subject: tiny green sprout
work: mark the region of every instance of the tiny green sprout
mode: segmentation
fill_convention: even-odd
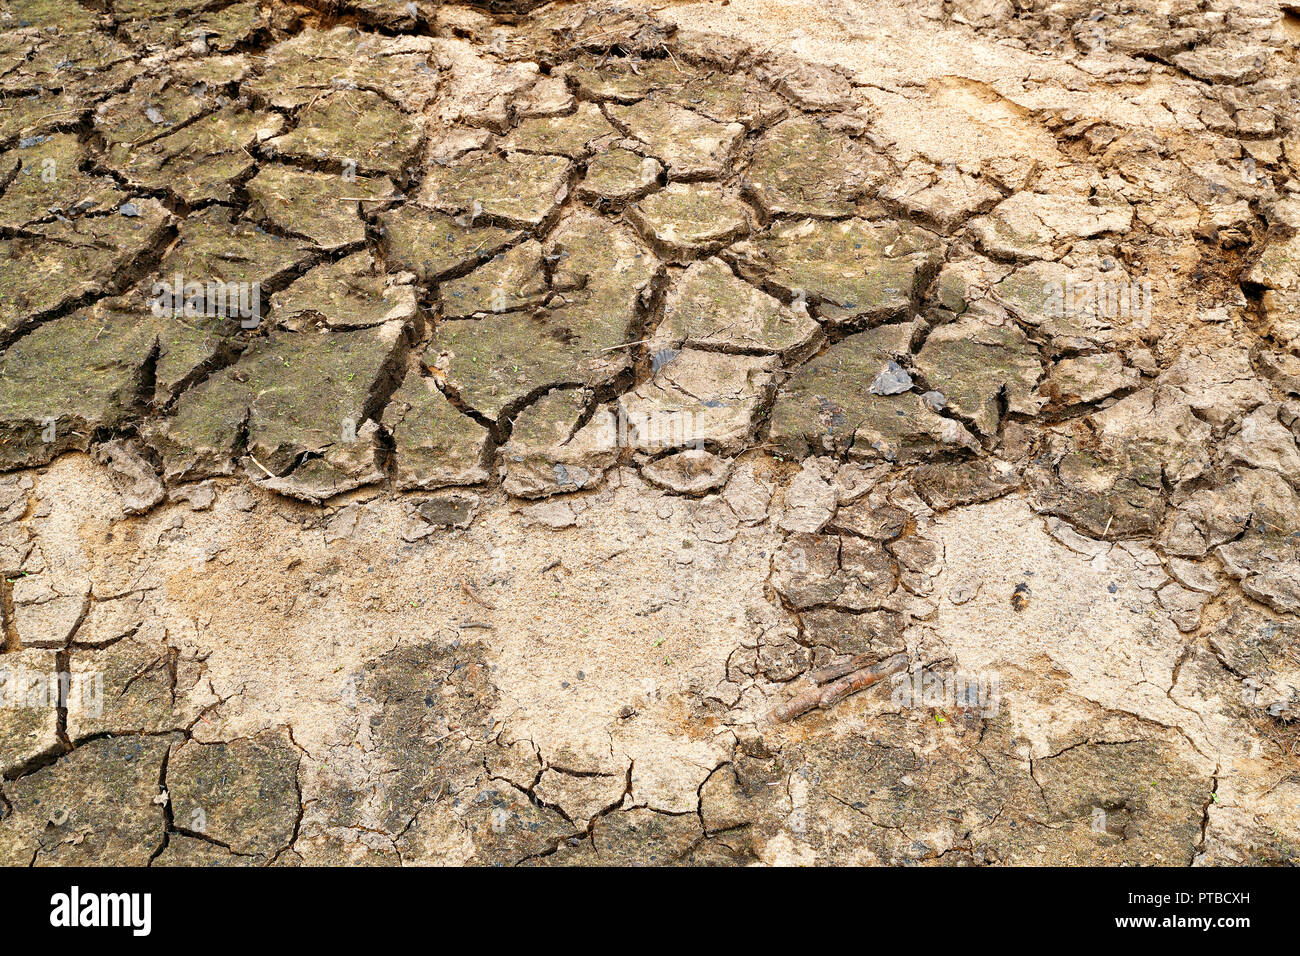
[[[941,714],[936,714],[935,719],[937,723],[942,724],[946,722],[946,717]]]
[[[1211,797],[1211,801],[1216,804],[1220,803],[1219,802],[1217,792],[1212,792]]]

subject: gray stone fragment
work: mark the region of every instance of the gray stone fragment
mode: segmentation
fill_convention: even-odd
[[[913,382],[911,376],[900,366],[895,362],[891,360],[875,379],[869,389],[869,394],[880,395],[895,395],[904,393],[911,389]]]

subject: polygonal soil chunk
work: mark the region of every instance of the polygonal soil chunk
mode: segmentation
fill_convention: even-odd
[[[168,763],[166,783],[176,826],[220,842],[236,853],[266,859],[288,847],[294,836],[299,814],[297,775],[300,754],[285,732],[266,731],[256,736],[231,742],[201,743],[191,740],[173,747]]]
[[[641,474],[652,484],[679,494],[700,495],[724,486],[731,471],[731,462],[701,449],[690,449],[660,457],[642,466]]]
[[[396,31],[408,32],[416,28],[420,22],[430,22],[438,5],[437,0],[348,0],[344,7],[347,13],[355,15],[363,23]]]
[[[673,179],[702,179],[719,178],[726,172],[736,148],[744,134],[744,127],[737,123],[720,123],[674,104],[651,99],[629,106],[612,105],[608,108],[614,120],[624,126],[632,137],[644,144],[649,152],[665,164]]]
[[[524,228],[536,227],[548,219],[566,196],[570,162],[564,157],[537,154],[513,153],[503,158],[492,155],[467,156],[460,165],[436,165],[429,169],[417,195],[417,202],[439,212],[456,215],[467,214],[471,222],[481,214],[501,219],[508,225]]]
[[[1048,338],[1053,353],[1087,351],[1113,341],[1115,320],[1139,320],[1149,316],[1150,290],[1133,283],[1121,268],[1104,271],[1093,266],[1073,268],[1054,262],[1036,262],[1017,269],[991,288],[998,301],[1010,309],[1018,321]]]
[[[1196,479],[1209,468],[1211,428],[1195,415],[1180,393],[1172,389],[1158,385],[1130,395],[1092,417],[1093,429],[1100,447],[1142,480],[1164,481],[1175,487]]]
[[[425,361],[446,373],[448,384],[467,406],[493,421],[529,396],[562,384],[604,384],[631,364],[627,349],[622,348],[638,320],[640,304],[659,266],[628,228],[611,224],[583,209],[567,217],[552,233],[547,253],[554,264],[553,283],[561,292],[537,315],[491,314],[477,320],[443,322],[436,331]]]
[[[1091,859],[1113,866],[1125,861],[1140,859],[1147,866],[1159,861],[1186,861],[1192,859],[1202,838],[1203,808],[1214,786],[1208,771],[1198,772],[1182,758],[1174,746],[1157,739],[1079,745],[1035,762],[1034,778],[1041,781],[1042,793],[1055,821],[1071,821],[1076,828],[1093,827],[1094,808],[1103,808],[1107,827],[1119,830],[1123,837],[1097,849]]]
[[[770,357],[742,356],[687,350],[666,360],[651,380],[619,400],[620,427],[626,422],[627,443],[640,451],[652,452],[706,445],[725,454],[739,453],[751,438],[756,422],[756,415],[770,397],[776,362]]]
[[[236,365],[217,374],[180,396],[174,416],[162,424],[153,444],[162,452],[167,479],[193,480],[233,472],[235,455],[246,448],[260,474],[289,479],[300,465],[310,465],[313,488],[328,477],[319,473],[327,465],[338,471],[333,487],[342,492],[349,483],[373,481],[373,461],[366,454],[372,437],[363,426],[375,409],[376,397],[387,393],[398,374],[406,346],[402,323],[396,321],[377,328],[335,333],[277,333],[251,347]]]
[[[350,421],[345,424],[341,441],[328,447],[319,455],[306,454],[290,472],[281,476],[274,475],[253,461],[247,471],[256,484],[276,493],[316,504],[320,504],[334,497],[367,485],[376,484],[384,480],[382,465],[385,452],[378,423],[368,420],[357,430]]]
[[[168,212],[153,199],[136,202],[136,216],[89,217],[75,224],[59,221],[33,228],[23,237],[0,241],[0,340],[25,327],[29,320],[68,305],[94,293],[113,288],[119,273],[159,242],[171,221]]]
[[[979,447],[974,438],[957,422],[938,415],[922,397],[912,392],[889,395],[871,394],[867,387],[893,361],[908,357],[911,341],[918,332],[915,323],[882,326],[846,338],[798,370],[780,390],[773,407],[769,432],[772,443],[788,454],[802,458],[811,451],[847,452],[855,457],[907,461],[925,458],[943,450]]]
[[[590,152],[601,140],[621,135],[605,118],[599,108],[589,103],[580,103],[571,115],[537,117],[523,122],[507,136],[503,145],[506,150],[536,153],[546,153],[578,158]]]
[[[799,458],[805,457],[809,449],[844,450],[852,443],[854,432],[871,398],[866,388],[890,362],[910,356],[911,344],[919,329],[915,323],[882,326],[848,337],[794,372],[790,379],[779,391],[773,409],[770,432],[773,441]]]
[[[1269,290],[1261,297],[1268,334],[1280,345],[1293,350],[1300,347],[1300,290],[1281,292]]]
[[[591,395],[583,389],[557,389],[549,392],[518,415],[509,440],[502,450],[503,486],[509,494],[532,498],[578,490],[594,485],[618,456],[617,427],[610,409],[600,408],[585,425],[581,421]]]
[[[1245,44],[1229,43],[1218,47],[1204,46],[1175,55],[1172,60],[1179,67],[1199,79],[1212,83],[1235,85],[1253,82],[1261,76],[1267,64],[1266,56],[1262,47],[1255,47]]]
[[[1294,718],[1300,708],[1300,663],[1296,659],[1293,650],[1300,640],[1300,626],[1292,620],[1274,620],[1256,609],[1242,605],[1233,608],[1232,613],[1210,633],[1208,639],[1210,648],[1229,670],[1240,677],[1255,694],[1258,703],[1273,717]]]
[[[1119,357],[1111,352],[1061,360],[1054,365],[1039,390],[1055,404],[1062,405],[1089,404],[1137,386],[1141,377],[1136,370],[1125,367]]]
[[[23,575],[14,584],[12,595],[13,605],[13,623],[21,646],[25,648],[54,649],[63,648],[87,612],[89,604],[89,584],[83,579],[60,580],[45,574]]]
[[[651,157],[644,157],[623,148],[614,148],[598,154],[589,161],[586,175],[576,188],[577,197],[586,202],[619,205],[639,198],[655,188],[662,170],[660,163]]]
[[[455,407],[437,387],[433,378],[411,370],[400,388],[394,393],[383,413],[382,423],[393,438],[396,486],[403,490],[421,489],[428,490],[452,486],[477,484],[488,480],[487,456],[490,443],[488,430]]]
[[[1239,468],[1221,486],[1195,491],[1177,506],[1176,513],[1163,534],[1161,544],[1170,553],[1194,558],[1204,556],[1210,549],[1249,537],[1263,539],[1248,544],[1249,551],[1259,555],[1259,544],[1267,547],[1278,544],[1278,538],[1300,530],[1300,498],[1283,477],[1271,471]],[[1275,560],[1290,560],[1289,543],[1283,543]]]
[[[1239,426],[1232,430],[1222,448],[1223,459],[1255,468],[1266,468],[1300,481],[1300,449],[1297,445],[1297,437],[1286,424],[1291,415],[1279,405],[1271,403],[1259,407],[1243,418]]]
[[[52,752],[59,747],[58,724],[60,693],[57,675],[59,668],[56,653],[51,650],[24,650],[4,654],[0,659],[0,776],[11,776],[41,754]]]
[[[334,330],[367,328],[393,321],[408,323],[415,321],[418,305],[411,273],[385,274],[369,252],[357,252],[334,263],[326,263],[311,269],[285,289],[274,294],[271,299],[277,324],[296,332],[316,327]]]
[[[581,384],[589,378],[603,383],[626,366],[626,357],[617,351],[602,354],[587,343],[600,340],[598,327],[575,327],[549,314],[533,316],[519,313],[489,314],[480,319],[440,322],[424,360],[445,374],[447,383],[464,404],[478,414],[496,422],[530,396],[552,386]]]
[[[275,108],[292,109],[311,102],[325,89],[353,87],[380,91],[413,110],[420,110],[436,95],[440,75],[429,63],[435,41],[428,37],[406,37],[394,38],[358,32],[347,26],[339,26],[327,31],[308,29],[270,48],[261,76],[246,82],[245,88]]]
[[[85,450],[95,434],[120,428],[139,406],[147,380],[146,368],[152,357],[155,329],[134,319],[88,312],[47,322],[17,341],[0,359],[0,469],[45,464],[68,449]]]
[[[339,90],[316,99],[304,109],[294,129],[265,143],[265,147],[271,155],[315,161],[346,170],[400,176],[414,157],[421,141],[421,125],[383,97],[365,90]]]
[[[763,133],[755,144],[753,157],[746,179],[746,194],[756,202],[765,215],[838,216],[853,214],[858,198],[882,183],[891,171],[884,160],[842,133],[832,132],[814,118],[799,114],[780,123]]]
[[[1057,245],[1065,240],[1090,237],[1110,232],[1123,233],[1131,228],[1133,215],[1131,207],[1122,197],[1089,196],[1020,192],[1003,201],[987,215],[973,220],[970,225],[971,233],[987,254],[1008,259],[1053,259],[1058,257]]]
[[[389,263],[412,272],[423,282],[436,281],[465,271],[519,239],[520,232],[489,225],[471,225],[462,220],[407,204],[380,217],[385,255]]]
[[[90,105],[74,95],[71,91],[57,92],[39,90],[31,93],[8,95],[5,100],[6,110],[0,112],[0,142],[8,142],[34,136],[46,135],[82,121],[90,111]]]
[[[657,88],[671,86],[681,81],[682,77],[677,67],[666,58],[643,59],[623,58],[601,58],[586,56],[564,65],[559,72],[587,99],[628,104],[642,99]]]
[[[154,336],[153,351],[149,356],[152,366],[145,369],[145,380],[139,398],[157,407],[165,406],[178,394],[213,368],[226,363],[243,347],[237,335],[243,321],[235,312],[240,308],[237,295],[227,299],[232,313],[200,314],[188,316],[168,310],[159,316],[150,306],[152,296],[147,297],[144,291],[136,290],[130,296],[99,301],[89,312],[85,321],[100,330],[140,328]],[[152,371],[153,388],[148,387],[148,374]],[[250,312],[255,312],[255,303],[249,298]]]
[[[212,370],[230,363],[243,347],[243,343],[237,338],[238,322],[224,316],[201,316],[190,319],[184,317],[170,316],[154,320],[157,333],[157,356],[155,361],[152,403],[155,407],[165,407],[184,391]]]
[[[1003,403],[1009,412],[1031,415],[1038,413],[1044,400],[1035,393],[1043,370],[1037,350],[1020,329],[1013,326],[997,327],[974,317],[938,327],[929,336],[916,358],[916,366],[931,388],[941,391],[953,412],[972,421],[982,434],[991,435],[997,431]]]
[[[679,72],[676,76],[681,85],[663,89],[657,95],[716,121],[724,123],[739,122],[748,130],[768,125],[781,116],[787,109],[783,98],[742,73],[729,73],[713,70],[707,73],[695,74]]]
[[[120,24],[124,36],[133,46],[145,49],[188,47],[190,51],[202,54],[213,52],[227,52],[253,39],[256,34],[267,27],[265,18],[255,2],[232,3],[222,9],[184,13],[159,19],[132,19]],[[123,16],[119,9],[118,16]]]
[[[628,218],[659,253],[666,257],[686,258],[716,251],[746,234],[749,228],[749,209],[745,204],[733,198],[717,186],[685,183],[674,183],[642,200],[627,211]]]
[[[403,325],[395,322],[375,329],[325,335],[307,333],[275,337],[260,357],[240,363],[248,374],[248,386],[253,394],[248,423],[248,450],[261,464],[281,476],[293,467],[304,453],[322,453],[341,444],[359,441],[358,430],[372,411],[373,397],[395,378],[394,368],[405,352]]]
[[[108,164],[115,165],[126,162],[133,147],[164,136],[207,113],[214,112],[222,106],[230,85],[241,81],[249,71],[248,61],[243,55],[179,61],[169,70],[142,76],[125,92],[110,97],[96,107],[93,117],[95,132],[105,140]]]
[[[1198,417],[1220,429],[1235,421],[1248,412],[1269,400],[1269,394],[1264,382],[1255,375],[1246,349],[1236,346],[1186,349],[1158,379],[1158,383],[1177,389],[1185,402]]]
[[[57,90],[68,91],[81,98],[93,98],[106,92],[121,89],[138,70],[129,50],[106,33],[95,31],[60,34],[44,33],[34,40],[35,50],[29,54],[33,42],[26,37],[14,37],[9,41],[15,48],[16,64],[0,77],[0,90],[6,93],[42,90]]]
[[[896,587],[893,561],[878,542],[858,538],[794,533],[789,536],[773,555],[773,586],[794,608],[799,609],[828,606],[856,611],[878,610]]]
[[[676,277],[665,300],[663,321],[656,330],[651,343],[651,354],[667,349],[696,348],[728,352],[775,353],[788,360],[805,354],[821,340],[820,327],[803,311],[789,308],[738,277],[720,260],[712,258],[692,265]]]
[[[901,175],[884,184],[879,192],[880,198],[897,205],[908,214],[921,217],[931,222],[944,233],[951,233],[972,215],[988,211],[1002,198],[1002,194],[992,186],[951,166],[939,171],[922,162],[910,163]]]
[[[1268,334],[1285,348],[1295,349],[1300,347],[1300,235],[1287,240],[1269,244],[1258,262],[1248,274],[1248,282],[1264,289],[1262,302]]]
[[[139,733],[155,734],[185,728],[201,713],[206,686],[200,685],[204,664],[191,653],[178,651],[166,645],[166,627],[156,620],[103,647],[92,650],[77,649],[72,656],[70,667],[74,684],[84,688],[79,699],[70,700],[67,710],[67,732],[72,740],[81,740],[93,735]],[[85,688],[95,687],[101,699],[88,698]]]
[[[117,156],[110,156],[109,161],[132,185],[151,190],[166,189],[188,203],[194,204],[206,201],[229,202],[233,197],[233,181],[240,179],[256,168],[256,161],[250,151],[252,146],[278,134],[283,128],[285,119],[277,114],[260,114],[232,105],[202,118],[166,136],[146,142]]]
[[[1056,464],[1055,473],[1042,472],[1034,475],[1036,508],[1065,518],[1092,537],[1113,538],[1154,533],[1162,519],[1166,505],[1160,489],[1152,485],[1149,475],[1129,475],[1113,462],[1082,449],[1063,455]]]
[[[872,659],[881,660],[905,649],[903,615],[888,611],[874,611],[861,614],[854,614],[829,608],[814,608],[801,615],[804,628],[803,640],[814,646],[827,648],[835,655],[849,654],[863,657],[868,664]]]
[[[912,481],[918,493],[934,510],[946,510],[953,507],[992,500],[1018,487],[1022,482],[1015,469],[1005,463],[981,459],[966,461],[925,464],[914,469]]]
[[[146,513],[165,499],[166,491],[157,476],[151,463],[145,459],[138,443],[128,439],[115,439],[95,445],[93,455],[95,462],[105,466],[111,483],[120,500],[123,512],[128,515]],[[80,622],[80,617],[68,634],[70,638]],[[82,613],[88,612],[90,606],[88,601]]]
[[[1112,538],[1154,533],[1166,509],[1164,486],[1177,487],[1197,479],[1209,466],[1211,428],[1194,416],[1179,391],[1158,385],[1135,393],[1092,417],[1093,433],[1083,442],[1054,441],[1052,454],[1031,476],[1035,484],[1036,507],[1066,518],[1092,536]]]
[[[907,224],[890,222],[874,223],[856,219],[838,222],[809,220],[771,227],[752,241],[732,249],[742,273],[759,284],[770,284],[793,296],[803,294],[818,305],[818,314],[839,325],[861,319],[878,320],[904,312],[916,301],[937,271],[941,250],[934,236]]]
[[[230,284],[246,283],[260,287],[274,285],[286,279],[312,257],[312,250],[306,243],[273,235],[250,223],[232,220],[232,213],[221,206],[192,214],[181,223],[178,236],[168,247],[155,273],[159,281],[174,285],[178,276],[183,284],[192,282],[205,283],[217,281]]]
[[[24,29],[31,28],[68,33],[90,30],[101,24],[102,14],[75,3],[64,3],[59,0],[10,0],[6,5],[8,16],[5,21],[6,29]]]
[[[527,309],[540,304],[548,292],[545,275],[542,266],[542,247],[536,240],[531,239],[496,256],[464,277],[442,283],[440,289],[444,317],[454,318],[486,313],[498,313]]]
[[[547,259],[552,265],[552,285],[564,294],[551,306],[557,314],[578,315],[624,336],[628,333],[636,319],[638,307],[660,265],[629,229],[608,222],[580,207],[564,219],[550,235],[546,248]]]
[[[1270,541],[1261,535],[1254,535],[1222,546],[1216,551],[1229,574],[1240,582],[1244,594],[1280,613],[1294,616],[1300,613],[1300,561],[1293,557],[1294,537],[1290,542],[1278,543],[1279,535],[1273,534]]]
[[[49,136],[22,140],[18,148],[0,156],[0,172],[6,180],[0,200],[0,227],[17,229],[58,216],[73,217],[116,208],[126,196],[111,179],[82,172],[80,166],[88,160],[88,151],[73,134],[60,133]]]
[[[541,76],[537,63],[527,61],[502,63],[483,55],[483,47],[464,40],[440,40],[435,43],[433,59],[440,70],[442,83],[435,113],[446,126],[462,126],[457,135],[466,139],[475,138],[471,130],[489,130],[505,135],[518,118],[564,113],[573,107],[575,101],[558,78]],[[481,147],[488,139],[481,135],[476,138]]]
[[[848,454],[853,459],[881,459],[889,461],[912,461],[932,457],[944,451],[954,452],[960,449],[978,451],[979,445],[973,435],[961,424],[934,411],[934,406],[922,396],[911,393],[871,396],[863,417],[858,422]]]
[[[167,737],[129,736],[88,741],[50,765],[6,785],[6,795],[14,811],[0,821],[0,864],[9,866],[48,865],[86,865],[145,866],[161,841],[165,822],[164,806],[158,800],[163,759],[172,739]]]
[[[365,223],[362,217],[363,203],[384,203],[397,197],[392,182],[385,177],[368,177],[306,172],[279,165],[264,165],[246,187],[250,200],[249,218],[265,219],[283,231],[306,238],[327,251],[362,242],[365,238]]]

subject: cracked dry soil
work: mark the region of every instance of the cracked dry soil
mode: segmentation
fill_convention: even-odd
[[[0,864],[1295,864],[1300,853],[1300,109],[1300,11],[1276,0],[906,0],[902,2],[536,3],[3,0],[0,4],[0,676]],[[159,282],[255,286],[261,322],[151,310]]]

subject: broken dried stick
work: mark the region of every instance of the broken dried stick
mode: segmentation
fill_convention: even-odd
[[[888,676],[905,670],[910,660],[905,652],[900,652],[872,665],[855,670],[831,684],[800,694],[785,704],[772,710],[769,717],[775,722],[787,722],[813,709],[826,709],[847,697],[871,686]],[[832,669],[823,667],[823,673]]]
[[[494,610],[498,609],[496,605],[479,595],[477,591],[462,579],[460,586],[464,593],[474,601],[487,609]]]
[[[808,676],[815,684],[823,685],[868,666],[876,660],[875,656],[867,655],[853,655],[836,660],[826,665],[809,672]]]

